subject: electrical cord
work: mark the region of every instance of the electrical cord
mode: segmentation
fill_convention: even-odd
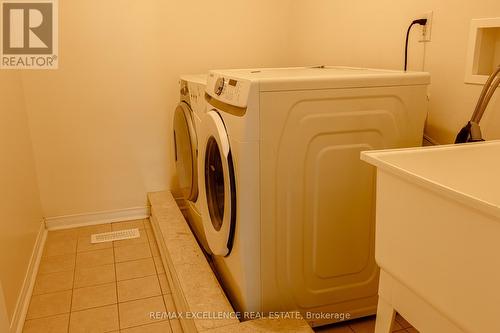
[[[424,26],[427,24],[427,19],[417,19],[412,22],[408,28],[406,35],[405,52],[404,67],[404,71],[407,71],[408,49],[408,47],[409,35],[412,27],[417,24]]]

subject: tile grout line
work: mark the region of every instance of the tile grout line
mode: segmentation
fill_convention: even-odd
[[[150,325],[153,325],[157,323],[162,323],[168,321],[168,319],[163,319],[165,320],[160,320],[155,322],[144,324],[136,325],[127,327],[122,329],[123,330],[128,329],[126,330],[130,329],[142,327],[146,327]],[[169,325],[170,327],[170,323],[169,321]],[[169,332],[171,333],[174,331]],[[113,332],[115,331],[110,331]]]
[[[88,285],[80,287],[73,288],[76,289],[82,289],[86,288],[99,287],[109,284],[114,283],[112,282],[100,282],[100,283]],[[110,265],[112,264],[108,264],[106,265],[102,265],[105,266]],[[102,267],[100,266],[95,266],[98,267]]]
[[[41,316],[43,317],[38,317],[27,319],[25,320],[25,324],[28,321],[44,319],[56,317],[65,315],[69,315],[69,312],[64,312],[66,313],[61,313],[49,315]]]
[[[72,288],[58,290],[54,291],[46,292],[42,293],[32,294],[32,298],[34,296],[40,296],[52,294],[65,292],[73,290],[73,287],[70,287]]]
[[[165,311],[167,314],[167,319],[170,329],[171,332],[173,332],[173,328],[170,320],[168,317],[169,310],[167,307],[166,301],[165,300],[165,296],[161,288],[161,284],[159,280],[159,274],[158,270],[154,261],[153,253],[151,249],[151,241],[153,241],[149,239],[149,236],[146,231],[146,236],[148,240],[148,244],[150,248],[151,256],[153,258],[154,268],[155,266],[156,275],[160,289],[161,298],[164,305]],[[161,259],[161,253],[159,254],[160,262],[163,266],[163,263]],[[144,220],[143,222],[144,226],[146,227]],[[153,234],[153,231],[151,227],[151,231]],[[152,240],[156,241],[155,239]],[[164,266],[165,271],[166,269]],[[153,237],[154,239],[154,234]],[[165,272],[166,275],[166,270]],[[169,288],[170,290],[170,285]]]
[[[77,310],[73,311],[73,313],[84,312],[84,311],[96,309],[104,307],[108,307],[113,305],[117,305],[117,303],[110,303],[112,304],[108,304],[95,306],[90,307]],[[46,318],[48,317],[43,317]]]
[[[67,331],[68,333],[70,329],[70,325],[72,314],[72,306],[74,290],[76,277],[76,269],[78,250],[78,228],[75,228],[76,236],[76,242],[75,255],[73,273],[73,281],[72,285],[70,303],[68,321]]]
[[[113,260],[115,279],[115,283],[116,299],[116,303],[118,319],[118,330],[121,330],[121,321],[119,305],[118,283],[117,271],[116,266],[117,266],[115,252],[114,241],[110,242],[112,243]],[[112,228],[112,224],[110,224],[111,229],[113,232]]]

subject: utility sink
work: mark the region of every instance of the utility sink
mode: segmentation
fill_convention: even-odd
[[[361,153],[361,159],[377,167],[376,260],[381,268],[378,315],[376,333],[389,333],[395,310],[399,312],[421,333],[485,332],[500,332],[500,141],[478,143],[380,151],[369,151]]]

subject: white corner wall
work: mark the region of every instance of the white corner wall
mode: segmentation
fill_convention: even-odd
[[[73,0],[59,1],[60,23],[60,69],[53,71],[25,71],[23,77],[44,215],[49,218],[68,215],[120,210],[146,206],[146,192],[167,189],[175,182],[171,154],[171,118],[178,99],[178,78],[180,74],[202,73],[211,68],[230,67],[273,66],[284,65],[287,54],[289,0],[199,1],[174,1]]]
[[[27,273],[39,230],[43,222],[43,217],[40,203],[32,149],[26,113],[20,72],[2,70],[0,74],[0,163],[1,167],[0,178],[0,284],[3,290],[3,300],[0,299],[0,311],[4,308],[3,303],[7,312],[8,322],[12,321],[18,300],[22,295],[24,279]]]
[[[357,0],[310,0],[293,2],[291,37],[295,64],[322,64],[401,69],[403,65],[404,42],[407,27],[412,20],[429,11],[433,11],[432,41],[425,45],[417,42],[420,38],[417,26],[411,37],[409,62],[411,70],[424,70],[431,73],[430,100],[429,116],[426,131],[431,137],[441,143],[452,143],[459,130],[471,116],[482,86],[464,84],[467,47],[471,18],[500,17],[500,2],[487,0],[454,2],[445,0],[396,1],[384,0],[377,1]],[[482,122],[483,133],[487,139],[500,139],[500,99],[493,98]]]

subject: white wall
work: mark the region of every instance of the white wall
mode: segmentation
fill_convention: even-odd
[[[432,42],[427,45],[424,59],[424,45],[417,42],[417,28],[412,36],[410,59],[410,69],[431,71],[432,77],[430,92],[430,114],[426,131],[441,143],[451,142],[458,130],[469,119],[481,87],[463,84],[466,50],[470,18],[500,16],[500,2],[487,0],[457,4],[448,0],[395,1],[327,0],[296,1],[291,0],[193,1],[73,0],[60,2],[60,69],[55,71],[27,71],[23,73],[24,85],[44,215],[50,217],[140,207],[146,204],[146,192],[170,188],[176,182],[171,153],[171,124],[172,112],[178,100],[178,76],[182,73],[199,73],[215,68],[327,64],[401,69],[406,28],[410,20],[429,10],[434,10]],[[487,139],[500,138],[500,102],[494,98],[482,124]]]
[[[38,189],[27,117],[25,110],[23,92],[20,72],[12,71],[0,71],[0,164],[1,168],[0,177],[0,282],[2,289],[9,322],[12,318],[27,270],[37,235],[43,221]],[[2,308],[3,300],[0,299],[0,308]]]
[[[408,24],[422,13],[432,10],[434,14],[432,33],[432,42],[427,44],[424,57],[424,45],[417,42],[420,36],[417,27],[411,38],[410,69],[430,71],[431,75],[429,120],[425,131],[440,143],[451,143],[457,132],[470,118],[482,86],[464,84],[465,66],[470,20],[473,18],[500,17],[500,2],[491,0],[467,1],[433,0],[416,0],[399,1],[381,0],[377,1],[359,0],[310,0],[293,2],[292,33],[291,31],[294,59],[295,64],[328,64],[396,69],[401,69],[403,64],[404,40]],[[494,97],[482,123],[483,131],[487,139],[500,138],[500,100]]]
[[[146,192],[167,189],[173,181],[173,168],[171,156],[171,120],[173,110],[178,100],[178,78],[181,73],[197,73],[220,67],[276,66],[286,63],[287,52],[289,0],[201,1],[72,0],[60,2],[60,69],[55,71],[30,71],[23,74],[44,214],[48,217],[139,207],[146,205]]]

